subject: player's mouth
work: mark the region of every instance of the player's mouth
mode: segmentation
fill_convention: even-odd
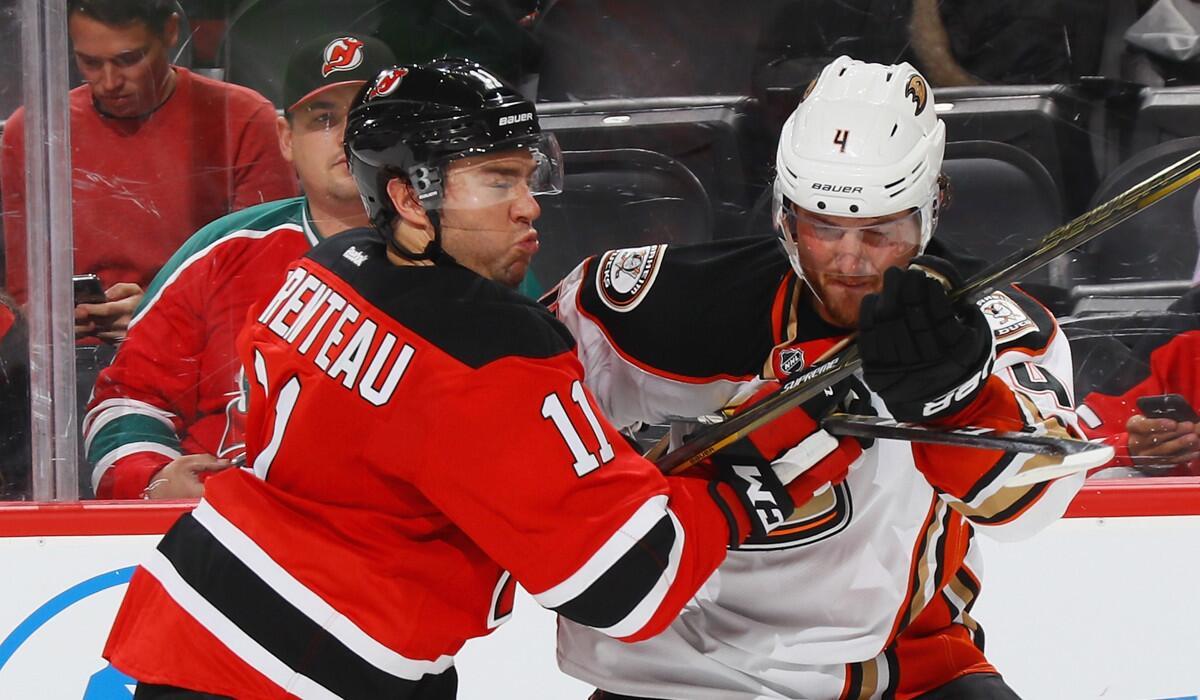
[[[520,238],[515,244],[517,248],[531,256],[536,253],[540,246],[536,230],[530,229],[528,233]]]
[[[855,293],[868,293],[876,291],[877,276],[851,276],[827,275],[825,279],[825,286],[831,289],[838,289]]]

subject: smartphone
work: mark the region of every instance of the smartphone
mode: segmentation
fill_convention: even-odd
[[[105,303],[107,299],[105,295],[98,276],[94,274],[73,275],[74,301],[76,305],[84,303],[94,304],[97,303]]]
[[[1195,410],[1181,394],[1162,394],[1139,397],[1136,402],[1138,409],[1146,416],[1152,418],[1167,418],[1177,421],[1198,422],[1200,419]]]

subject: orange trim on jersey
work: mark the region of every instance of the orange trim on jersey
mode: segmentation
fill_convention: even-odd
[[[849,694],[851,689],[853,669],[854,664],[845,664],[844,669],[844,682],[843,687],[839,695],[837,700],[849,700]]]
[[[906,580],[906,591],[905,596],[899,608],[885,647],[891,644],[911,619],[910,611],[919,582],[918,578],[925,556],[924,550],[930,529],[937,520],[939,497],[935,492],[932,497],[928,510],[916,537],[910,557],[911,568]]]
[[[575,304],[581,316],[587,318],[603,335],[611,348],[623,359],[630,364],[650,374],[663,378],[689,384],[704,384],[716,381],[724,381],[743,382],[755,379],[755,375],[739,375],[719,374],[706,377],[694,377],[678,374],[646,364],[627,354],[613,339],[603,324],[582,305],[581,297],[585,284],[581,282],[575,296]],[[591,279],[591,271],[585,278],[586,281]]]
[[[786,535],[818,528],[839,516],[839,511],[832,511],[818,521],[804,524],[800,526],[791,528],[773,530],[770,534],[770,536]]]
[[[789,281],[795,274],[790,269],[784,276],[776,292],[771,309],[771,317],[775,322],[772,326],[773,347],[777,347],[785,341],[785,331],[790,327],[792,319],[789,312],[795,309],[795,304],[791,303],[794,295],[787,293],[790,286]]]

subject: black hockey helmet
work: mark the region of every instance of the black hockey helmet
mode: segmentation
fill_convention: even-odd
[[[440,223],[438,214],[443,204],[445,167],[455,159],[520,148],[528,149],[538,165],[529,183],[533,195],[561,192],[562,171],[561,154],[553,134],[542,134],[533,104],[500,78],[481,65],[465,59],[445,58],[418,65],[399,65],[383,70],[360,91],[349,113],[344,142],[349,165],[373,225],[391,241],[391,224],[397,213],[386,191],[388,182],[395,177],[407,178],[434,225],[435,240],[425,253],[405,256],[416,259],[436,258],[440,253]]]

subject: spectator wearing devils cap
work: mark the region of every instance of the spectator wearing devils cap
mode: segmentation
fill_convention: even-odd
[[[243,450],[239,370],[234,345],[252,303],[276,288],[286,267],[321,239],[367,223],[364,206],[346,164],[342,141],[347,109],[363,83],[396,60],[384,43],[365,35],[331,34],[308,42],[291,55],[285,76],[285,116],[278,120],[279,145],[298,175],[306,196],[263,204],[220,218],[200,230],[170,259],[150,285],[112,364],[100,374],[83,428],[92,470],[92,489],[102,498],[166,498],[199,497],[204,474],[227,467]]]
[[[121,339],[144,288],[169,256],[193,232],[213,219],[247,206],[296,194],[296,183],[275,137],[275,112],[269,101],[251,90],[203,78],[169,62],[168,50],[178,42],[180,20],[171,0],[68,0],[68,26],[74,57],[86,83],[70,92],[70,109],[76,273],[97,273],[106,289],[107,303],[76,306],[76,334],[114,341]],[[7,256],[7,290],[21,303],[27,293],[25,196],[24,109],[17,109],[4,128],[2,165],[4,222]]]

